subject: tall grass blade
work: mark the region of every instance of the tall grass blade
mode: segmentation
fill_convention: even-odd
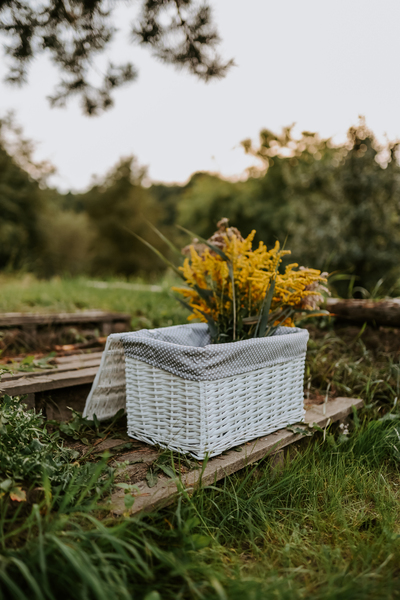
[[[146,219],[146,222],[151,229],[157,234],[164,243],[166,243],[172,252],[177,255],[182,259],[182,254],[181,250],[176,247],[165,235],[154,226],[151,222]]]
[[[13,581],[3,569],[0,569],[0,599],[8,600],[12,598],[16,600],[32,600],[32,595],[27,596],[21,589],[20,585]],[[44,599],[43,595],[38,596],[38,600]],[[2,593],[5,592],[5,595]]]
[[[125,227],[124,229],[139,240],[149,248],[167,265],[182,279],[185,281],[184,277],[180,270],[170,261],[158,250],[151,244],[140,236],[134,232]]]
[[[10,563],[16,564],[15,565],[22,576],[30,587],[35,596],[35,600],[40,600],[43,596],[42,591],[40,587],[25,563],[15,557],[11,557]]]

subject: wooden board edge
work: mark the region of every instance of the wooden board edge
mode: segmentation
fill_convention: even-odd
[[[91,383],[93,382],[98,370],[98,367],[84,368],[73,371],[67,371],[59,373],[55,372],[52,377],[43,375],[30,378],[26,378],[22,383],[19,378],[15,381],[11,380],[0,382],[0,394],[7,394],[11,396],[19,396],[27,394],[64,388]]]

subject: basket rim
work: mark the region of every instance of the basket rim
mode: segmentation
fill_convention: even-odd
[[[142,329],[137,331],[120,334],[110,334],[116,335],[120,338],[122,342],[136,339],[147,340],[156,340],[158,344],[165,345],[165,347],[178,348],[186,348],[200,353],[207,352],[211,349],[217,351],[218,349],[229,350],[234,348],[239,344],[245,344],[250,346],[254,344],[270,344],[279,337],[289,335],[296,337],[300,336],[309,335],[306,328],[279,326],[278,328],[281,332],[281,334],[263,337],[251,338],[229,342],[215,344],[211,343],[203,346],[194,346],[172,342],[158,338],[154,338],[150,335],[146,337],[145,332],[160,332],[183,328],[194,328],[198,329],[203,328],[208,328],[207,323],[189,323],[187,324],[182,324],[157,328]]]
[[[154,336],[147,330],[121,336],[121,341],[124,348],[125,357],[135,358],[189,380],[212,380],[231,375],[252,370],[305,354],[309,335],[307,329],[281,328],[275,335],[264,338],[256,338],[221,344],[209,344],[210,339],[207,324],[198,324],[181,326],[177,328],[163,328],[165,332],[165,339],[160,338],[160,329],[153,330]],[[187,342],[193,345],[183,345]]]

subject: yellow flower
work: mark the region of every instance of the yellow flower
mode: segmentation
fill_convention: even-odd
[[[207,322],[206,315],[213,318],[220,333],[228,337],[237,330],[238,336],[233,335],[233,339],[242,339],[253,336],[254,322],[262,309],[266,294],[274,282],[274,291],[270,309],[275,319],[274,324],[293,326],[293,312],[316,306],[321,299],[321,284],[326,281],[318,270],[300,267],[295,263],[287,265],[283,273],[278,272],[284,256],[291,252],[281,249],[278,241],[270,251],[262,241],[253,251],[252,245],[255,234],[255,229],[244,239],[239,235],[231,233],[238,231],[230,228],[224,232],[218,232],[219,247],[222,247],[228,261],[207,247],[200,252],[190,245],[190,257],[185,258],[181,271],[188,287],[177,287],[172,289],[181,294],[192,310],[189,320],[198,318],[202,321]],[[250,325],[243,321],[246,317]]]

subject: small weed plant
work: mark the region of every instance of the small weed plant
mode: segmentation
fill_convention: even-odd
[[[91,463],[80,464],[76,459],[80,456],[78,452],[63,445],[59,430],[50,433],[46,422],[43,416],[33,410],[28,410],[25,404],[18,399],[5,396],[0,400],[0,499],[9,496],[11,500],[23,502],[27,500],[27,491],[39,486],[39,489],[45,481],[56,491],[57,495],[62,495],[68,488],[70,496],[73,490],[75,495],[80,495],[85,486],[85,482],[90,481],[94,473],[98,471],[98,465]],[[101,472],[106,468],[102,465]]]

